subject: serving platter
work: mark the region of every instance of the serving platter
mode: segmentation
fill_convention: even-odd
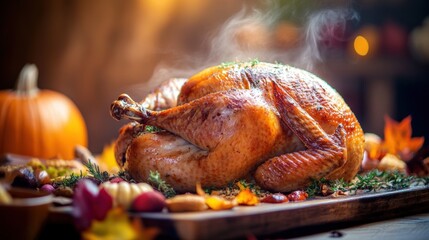
[[[333,198],[329,197],[297,202],[293,202],[278,204],[261,204],[257,206],[238,206],[232,210],[183,213],[130,213],[131,216],[141,218],[145,226],[157,227],[163,237],[185,239],[208,239],[239,238],[251,235],[267,235],[300,228],[331,224],[332,225],[351,221],[355,222],[360,221],[368,222],[420,213],[429,211],[429,187],[415,187],[407,189],[387,192],[369,193]]]
[[[158,228],[162,238],[198,239],[244,238],[250,235],[265,235],[288,232],[292,232],[297,229],[308,232],[316,226],[328,225],[332,228],[347,222],[368,222],[420,213],[429,212],[429,186],[418,186],[401,190],[380,192],[362,193],[356,195],[342,196],[336,198],[330,197],[321,197],[300,202],[293,202],[277,204],[262,203],[257,206],[238,206],[230,210],[181,213],[135,213],[129,212],[130,216],[140,218],[145,226]],[[72,206],[64,207],[51,207],[47,227],[60,225],[73,226]],[[23,159],[15,157],[9,157],[15,162]]]

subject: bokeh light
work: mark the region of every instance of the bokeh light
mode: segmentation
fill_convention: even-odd
[[[355,38],[354,43],[354,48],[356,53],[361,56],[365,56],[368,54],[369,50],[369,44],[368,40],[364,37],[360,35],[359,35]]]

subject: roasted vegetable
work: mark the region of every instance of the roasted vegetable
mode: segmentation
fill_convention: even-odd
[[[205,202],[205,198],[201,196],[192,194],[183,194],[181,195],[177,195],[174,197],[166,200],[167,207],[170,212],[187,212],[198,211],[202,211],[207,209],[207,206]]]
[[[261,202],[266,203],[280,203],[289,202],[289,200],[287,196],[281,193],[274,193],[276,194],[271,194],[265,197],[261,200]]]
[[[131,209],[134,211],[141,212],[159,212],[163,210],[166,205],[165,199],[164,195],[157,191],[147,191],[149,192],[144,192],[140,194],[133,200]]]

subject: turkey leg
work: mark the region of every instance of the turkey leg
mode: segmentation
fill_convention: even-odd
[[[200,151],[197,158],[192,154],[184,155],[174,154],[174,150],[167,146],[178,139],[160,141],[159,138],[168,138],[160,134],[146,134],[132,141],[142,147],[132,147],[132,149],[141,149],[129,153],[132,157],[126,161],[132,160],[134,165],[138,165],[143,179],[147,176],[146,169],[157,170],[167,180],[175,178],[182,191],[193,191],[198,180],[204,186],[224,186],[234,180],[242,178],[248,174],[252,169],[270,156],[277,145],[282,135],[282,127],[278,117],[267,105],[259,91],[243,90],[231,90],[213,93],[176,107],[160,111],[153,111],[145,109],[125,95],[121,95],[112,105],[111,112],[112,116],[117,119],[128,118],[142,123],[159,127],[188,142],[195,148]],[[148,145],[157,144],[162,141],[166,144],[165,148],[158,147],[154,148]],[[154,156],[150,160],[146,154],[159,154],[166,157]],[[172,171],[171,164],[174,164],[174,175]],[[142,159],[148,163],[138,163]],[[153,151],[148,149],[158,149]]]

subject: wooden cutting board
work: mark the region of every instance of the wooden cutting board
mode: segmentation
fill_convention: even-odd
[[[278,204],[263,204],[253,207],[237,207],[232,210],[196,212],[192,213],[131,213],[132,216],[141,218],[146,226],[154,226],[160,229],[161,234],[166,237],[185,239],[216,239],[245,237],[249,235],[264,235],[304,227],[310,227],[322,224],[328,224],[343,223],[349,221],[363,221],[368,222],[425,212],[429,211],[429,187],[415,187],[396,191],[347,196],[339,198],[327,198]]]

